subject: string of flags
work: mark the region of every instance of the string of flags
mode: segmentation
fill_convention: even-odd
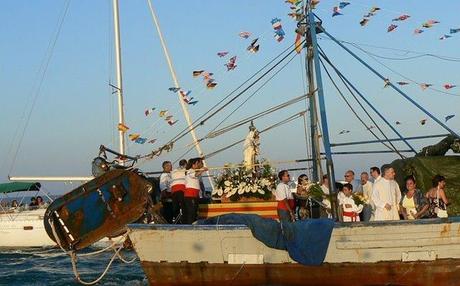
[[[430,83],[417,83],[423,91],[426,90],[426,89],[434,86],[434,84]],[[453,88],[457,87],[457,85],[449,83],[446,83],[441,86],[446,90],[449,90]],[[395,83],[401,86],[409,85],[411,83],[404,81],[398,81]],[[384,88],[388,87],[391,82],[390,81],[387,77],[385,80],[384,78]]]
[[[453,114],[451,114],[446,116],[445,115],[444,119],[446,123],[457,115]],[[427,124],[428,120],[427,118],[420,119],[418,123],[423,126]],[[349,130],[343,129],[337,134],[340,135],[351,133],[351,131]],[[368,130],[376,128],[376,126],[372,125],[370,125],[370,126],[366,128]],[[395,121],[395,125],[401,125],[404,124],[400,121]]]
[[[274,36],[277,41],[280,42],[284,39],[285,33],[282,27],[281,20],[282,19],[277,18],[273,18],[271,21],[272,26],[274,30]]]

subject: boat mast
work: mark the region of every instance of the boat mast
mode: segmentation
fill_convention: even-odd
[[[315,95],[316,86],[314,76],[313,49],[311,41],[308,36],[309,30],[305,28],[307,42],[306,63],[307,82],[310,96],[307,99],[309,109],[311,142],[312,168],[312,180],[317,182],[320,181],[323,172],[322,171],[320,153],[320,144],[318,128],[318,124],[317,105]]]
[[[118,100],[118,114],[119,124],[125,124],[124,116],[123,93],[122,73],[121,50],[120,30],[119,23],[119,15],[118,0],[113,0],[113,9],[114,31],[115,52],[116,68],[116,83],[115,87]],[[119,130],[119,154],[126,155],[125,144],[125,137],[124,132]],[[120,161],[123,163],[123,160]]]
[[[147,0],[150,11],[156,28],[158,33],[163,50],[174,84],[176,88],[180,88],[179,82],[168,50],[161,30],[159,24],[158,18],[155,12],[152,4],[150,0]],[[187,104],[183,100],[179,92],[176,92],[185,118],[191,135],[193,140],[193,144],[198,154],[201,158],[204,158],[204,154],[201,148],[200,144],[193,127],[193,122],[189,113]],[[210,185],[212,190],[214,191],[214,183],[212,178],[209,173],[207,173]],[[206,161],[203,159],[203,164],[206,168]]]
[[[315,16],[312,11],[311,0],[307,0],[306,10],[307,32],[306,39],[308,51],[309,54],[311,49],[311,59],[309,56],[308,71],[313,75],[312,68],[314,68],[314,79],[309,77],[309,86],[314,85],[316,82],[319,110],[319,115],[318,117],[321,122],[322,132],[322,140],[324,145],[324,149],[326,157],[326,170],[327,172],[331,197],[331,209],[333,217],[337,219],[337,201],[336,203],[337,193],[335,185],[335,178],[334,167],[332,157],[331,145],[329,139],[328,124],[326,114],[326,108],[324,98],[324,93],[322,81],[316,33],[317,24],[315,21]],[[320,162],[319,151],[319,145],[316,145],[316,153],[312,154],[317,161]],[[317,109],[316,102],[312,101],[315,103],[310,111],[311,114],[317,115]],[[317,122],[313,121],[312,120],[311,125],[317,125]],[[313,99],[315,98],[314,94],[310,97]],[[311,142],[315,141],[314,137]],[[319,136],[317,136],[318,142],[319,140]],[[316,133],[318,129],[316,126]],[[314,126],[312,128],[313,131]]]

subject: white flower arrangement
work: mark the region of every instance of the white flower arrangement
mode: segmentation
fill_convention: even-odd
[[[232,201],[238,201],[241,197],[254,198],[261,198],[267,200],[272,198],[272,190],[274,190],[276,186],[275,180],[276,176],[273,172],[270,164],[266,164],[257,171],[247,170],[243,167],[229,168],[225,169],[221,174],[219,174],[215,180],[216,184],[216,188],[212,194],[215,197],[223,197],[228,198]]]

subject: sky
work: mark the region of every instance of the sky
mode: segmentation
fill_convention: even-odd
[[[90,176],[90,161],[97,155],[100,144],[117,149],[116,114],[116,99],[109,85],[115,78],[111,0],[49,1],[2,1],[0,32],[3,38],[0,44],[0,84],[2,91],[0,107],[2,136],[0,142],[0,178],[3,183],[10,176]],[[198,104],[189,108],[192,119],[200,116],[261,67],[294,42],[295,23],[288,15],[290,6],[281,0],[185,1],[163,1],[153,1],[181,87],[191,91]],[[459,1],[426,1],[366,0],[354,1],[342,10],[343,16],[331,17],[332,9],[339,1],[322,0],[316,9],[325,29],[338,39],[356,44],[379,59],[351,46],[347,46],[393,82],[411,80],[433,84],[441,91],[445,83],[460,84],[458,69],[460,32],[445,40],[438,39],[452,28],[460,28],[460,22],[456,14],[460,7]],[[176,96],[167,90],[173,83],[146,1],[136,0],[120,0],[120,16],[126,123],[132,130],[150,139],[157,139],[155,145],[128,143],[129,155],[146,154],[178,134],[186,125]],[[341,72],[350,79],[390,122],[401,121],[395,128],[405,136],[447,133],[430,118],[423,127],[418,121],[428,117],[391,89],[383,88],[384,82],[372,74],[324,35],[319,35],[318,42]],[[282,103],[305,92],[304,54],[301,53],[229,118],[222,126]],[[353,115],[322,71],[331,143],[373,139]],[[274,162],[306,158],[306,144],[302,119],[263,134],[261,138],[261,157]],[[444,122],[445,115],[457,114],[446,124],[456,132],[460,132],[460,87],[449,90],[450,95],[428,89],[424,91],[415,83],[400,88]],[[366,171],[373,165],[379,166],[397,158],[395,154],[334,156],[337,177],[341,178],[345,170]],[[187,136],[175,144],[173,151],[140,165],[144,171],[158,171],[163,160],[177,160],[189,147],[191,137]],[[209,153],[245,137],[248,126],[243,126],[215,139],[204,140],[202,145],[204,152]],[[302,102],[255,121],[256,128],[262,129],[305,109],[306,104]],[[208,166],[242,162],[242,146],[236,146],[209,159]],[[196,131],[201,139],[251,93],[247,93]],[[214,90],[206,90],[201,79],[192,77],[192,71],[201,69],[213,72],[218,85]],[[270,20],[279,17],[286,33],[285,39],[279,43],[274,39]],[[226,59],[215,56],[218,51],[229,51],[229,56],[237,55],[237,69],[227,72],[224,66]],[[179,121],[172,127],[158,117],[158,110],[167,109]],[[373,5],[382,8],[364,28],[358,23]],[[370,145],[333,149],[337,151],[384,150],[383,145]],[[430,18],[441,22],[419,35],[414,35],[413,31]],[[46,188],[56,193],[68,192],[74,185],[47,183]],[[256,54],[247,53],[246,48],[254,37],[259,37],[260,51]],[[450,61],[424,56],[407,59],[425,53],[455,59]],[[437,140],[413,141],[416,150]],[[376,120],[390,138],[397,137],[381,121]],[[410,18],[404,22],[392,22],[393,18],[409,13]],[[249,31],[253,34],[247,41],[237,35],[242,31]],[[156,113],[148,117],[144,116],[144,109],[156,107]],[[276,168],[295,168],[304,165],[282,164]],[[388,33],[386,28],[393,23],[399,25],[395,31]],[[57,25],[68,5],[62,26]],[[398,148],[407,149],[403,144],[397,143]],[[197,153],[191,152],[186,157],[194,157]],[[350,130],[345,134],[339,134],[341,130]]]

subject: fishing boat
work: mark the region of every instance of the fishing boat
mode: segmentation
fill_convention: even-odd
[[[50,239],[45,230],[43,219],[48,203],[52,201],[46,194],[40,191],[41,184],[37,182],[33,183],[27,182],[14,182],[8,183],[0,184],[0,194],[2,197],[0,201],[1,205],[0,220],[0,247],[16,248],[25,247],[42,247],[55,246],[55,242]],[[34,197],[42,195],[48,202],[41,205],[29,206],[29,201],[25,201],[31,193]],[[7,197],[9,195],[17,195],[15,199]]]
[[[151,285],[214,285],[218,283],[228,285],[311,285],[456,285],[460,275],[460,217],[429,219],[414,221],[361,222],[349,223],[334,222],[330,220],[307,220],[283,225],[272,219],[253,215],[224,214],[193,225],[145,224],[128,223],[129,237]],[[129,196],[140,193],[144,199],[150,188],[138,170],[129,168],[123,171],[109,171],[70,194],[48,209],[46,224],[51,238],[67,251],[77,251],[113,231],[105,223],[111,220],[111,211],[118,201],[121,210],[130,202]],[[339,146],[330,142],[321,71],[327,63],[349,87],[373,108],[346,77],[337,69],[317,44],[317,33],[323,33],[351,55],[382,80],[387,79],[348,49],[322,26],[321,20],[314,14],[309,0],[299,21],[299,29],[303,28],[307,53],[308,100],[310,113],[313,179],[319,181],[324,160],[332,195],[336,194],[332,147]],[[350,142],[349,145],[384,143],[390,152],[400,154],[404,152],[418,154],[407,141],[429,137],[405,138],[375,109],[378,115],[400,138],[378,138],[374,141]],[[85,228],[92,219],[89,215],[79,216],[67,207],[79,200],[79,205],[84,205],[90,196],[96,196],[98,205],[102,202],[106,209],[101,209],[98,223]],[[389,81],[384,82],[456,138],[459,135]],[[119,231],[124,223],[133,222],[141,216],[141,208],[131,217],[125,216],[122,222],[111,222]],[[119,176],[134,177],[143,184],[120,184]],[[411,150],[397,150],[392,143],[399,140],[409,146]],[[191,133],[202,121],[189,126],[181,135]],[[118,189],[127,189],[127,197],[117,196]],[[336,207],[336,199],[333,195],[331,199],[333,214]],[[145,206],[146,200],[139,200],[139,206]],[[115,186],[112,195],[108,189],[111,185]],[[162,150],[175,142],[168,142]],[[84,195],[87,189],[92,195]],[[263,229],[271,230],[264,233]],[[119,11],[116,5],[114,11]],[[106,203],[108,197],[111,201]]]

